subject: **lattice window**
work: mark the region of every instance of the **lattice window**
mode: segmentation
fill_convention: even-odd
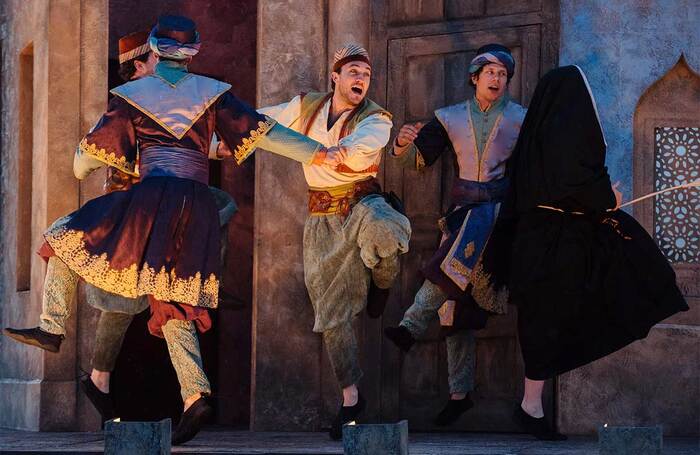
[[[658,245],[671,263],[700,263],[700,188],[690,188],[666,193],[655,198],[654,211],[654,233]],[[700,127],[656,127],[655,132],[655,189],[660,190],[700,179]]]

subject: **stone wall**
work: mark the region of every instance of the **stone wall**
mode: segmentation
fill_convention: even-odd
[[[626,199],[631,199],[634,187],[637,193],[654,191],[653,175],[639,175],[640,168],[653,173],[653,162],[634,168],[635,153],[641,153],[633,139],[638,132],[633,132],[635,111],[647,89],[669,71],[684,53],[691,68],[700,71],[700,4],[694,0],[654,1],[623,0],[612,2],[594,0],[586,2],[562,2],[560,65],[577,64],[585,71],[596,99],[608,145],[607,163],[613,181],[620,180]],[[598,425],[663,425],[666,435],[699,435],[700,365],[698,308],[700,297],[693,293],[687,298],[692,310],[654,327],[647,338],[603,359],[559,377],[557,394],[558,422],[561,430],[570,434],[594,433]],[[674,91],[668,91],[651,106],[660,116],[684,109],[686,102],[674,104]],[[642,204],[631,210],[651,233],[652,224]],[[693,124],[700,127],[700,111],[695,110]],[[695,103],[700,102],[700,94],[695,92]],[[693,83],[686,75],[686,85]]]
[[[607,162],[612,179],[622,181],[621,189],[628,197],[632,191],[633,114],[639,99],[648,87],[673,67],[684,52],[691,67],[700,70],[700,4],[694,0],[617,0],[613,2],[602,0],[592,0],[584,2],[561,1],[561,26],[560,65],[578,65],[584,70],[595,95],[608,146]]]
[[[0,303],[0,326],[29,327],[37,325],[41,306],[41,291],[45,270],[44,262],[34,253],[42,241],[42,233],[53,220],[77,208],[81,189],[72,172],[72,158],[82,130],[95,121],[104,106],[106,86],[106,63],[95,57],[106,53],[106,0],[34,0],[20,1],[10,0],[4,3],[4,20],[2,34],[2,232],[2,299]],[[67,326],[67,337],[59,354],[52,354],[12,342],[3,336],[0,340],[0,426],[36,430],[57,430],[75,428],[77,411],[76,362],[78,345],[76,333],[80,320],[74,316]],[[27,204],[31,213],[17,222],[19,210]],[[33,70],[33,85],[21,81]],[[19,285],[18,276],[28,273],[29,279]],[[24,265],[18,263],[18,257],[32,259]],[[31,118],[23,115],[27,108],[33,110]],[[31,135],[22,136],[29,128]],[[30,85],[34,93],[28,95]]]

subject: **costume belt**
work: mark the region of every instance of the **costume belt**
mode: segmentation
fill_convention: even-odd
[[[479,182],[456,178],[451,191],[451,200],[454,205],[460,206],[477,203],[501,202],[504,199],[508,185],[508,179],[505,177],[499,179],[486,182]]]
[[[546,209],[546,210],[555,211],[562,213],[576,215],[585,215],[585,213],[584,212],[576,211],[569,211],[559,208],[550,206],[542,205],[537,205],[537,208]]]
[[[310,214],[315,215],[331,215],[336,214],[344,216],[348,215],[352,207],[360,200],[367,195],[381,192],[381,188],[376,178],[370,176],[370,178],[335,187],[323,188],[309,188],[309,201],[308,206]]]
[[[610,209],[599,213],[596,219],[597,222],[608,227],[625,240],[629,240],[632,238],[626,235],[620,222],[609,213],[618,209]],[[573,215],[582,216],[588,215],[586,213],[577,211],[569,211],[555,207],[543,205],[538,205],[537,208]]]
[[[208,156],[201,151],[184,148],[172,147],[151,146],[147,148],[140,150],[139,167],[140,178],[168,176],[194,180],[208,185]]]

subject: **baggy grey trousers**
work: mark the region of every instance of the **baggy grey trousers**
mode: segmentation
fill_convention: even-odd
[[[374,272],[378,272],[383,285],[389,287],[399,269],[398,256],[408,251],[408,245],[411,231],[408,219],[390,207],[380,195],[369,195],[354,205],[348,218],[338,215],[311,215],[306,221],[303,240],[304,268],[305,283],[315,313],[314,332],[321,333],[336,378],[342,388],[358,383],[362,376],[358,356],[358,346],[353,327],[353,320],[366,306],[369,287]]]
[[[450,393],[468,393],[474,389],[476,346],[473,330],[460,330],[446,338],[449,385]],[[419,338],[427,329],[430,322],[437,317],[437,311],[447,299],[447,295],[436,285],[426,279],[415,296],[414,302],[405,313],[400,325],[406,327],[414,338]]]
[[[171,320],[162,328],[172,362],[180,384],[183,400],[197,393],[210,394],[211,390],[209,382],[203,369],[199,343],[194,323],[190,321]],[[48,261],[42,300],[42,313],[40,317],[40,328],[49,333],[65,335],[65,323],[70,316],[70,308],[76,292],[79,276],[57,257],[53,256]],[[97,325],[92,365],[94,369],[106,372],[113,371],[127,329],[133,318],[132,314],[102,311]]]

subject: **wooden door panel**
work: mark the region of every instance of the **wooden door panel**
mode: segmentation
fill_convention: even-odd
[[[537,77],[539,65],[527,61],[527,56],[540,54],[531,51],[530,46],[539,47],[539,31],[537,27],[522,27],[488,32],[473,32],[392,40],[389,45],[389,70],[388,107],[394,114],[396,128],[405,122],[426,121],[433,117],[436,108],[464,100],[474,92],[468,85],[467,67],[477,48],[487,42],[501,42],[512,48],[517,63],[516,75],[511,82],[512,96],[520,100],[525,79]],[[459,422],[460,429],[512,431],[513,425],[509,418],[512,407],[522,389],[514,383],[521,383],[523,374],[512,315],[493,317],[488,329],[481,331],[477,343],[477,389],[473,395],[477,406]],[[408,214],[412,221],[414,236],[410,253],[403,264],[404,286],[399,306],[404,312],[413,302],[413,298],[422,281],[419,271],[438,247],[437,221],[449,204],[449,191],[453,177],[453,157],[448,154],[444,163],[438,163],[422,172],[399,169],[394,163],[387,162],[385,173],[388,181],[401,182],[401,191]],[[403,359],[400,368],[400,416],[410,418],[412,429],[433,430],[432,420],[447,398],[447,368],[444,342],[439,339],[439,325],[436,320],[429,330]]]
[[[444,0],[389,0],[389,10],[390,12],[389,21],[392,25],[409,24],[438,21],[443,18],[444,4]]]
[[[542,0],[491,0],[486,3],[486,8],[485,15],[489,16],[493,16],[507,14],[524,13],[538,11],[542,8]]]
[[[460,102],[473,96],[473,90],[468,83],[468,64],[480,46],[493,42],[502,43],[511,49],[516,62],[515,75],[509,86],[510,96],[526,106],[541,73],[555,65],[558,48],[558,2],[551,0],[442,0],[431,2],[420,0],[371,0],[372,20],[370,53],[373,57],[372,97],[393,113],[394,133],[405,123],[431,120],[435,109]],[[413,231],[409,253],[402,258],[402,274],[393,291],[381,326],[397,325],[423,282],[419,269],[433,256],[441,237],[436,222],[448,208],[450,191],[454,177],[454,157],[447,152],[431,167],[420,172],[402,168],[389,158],[384,162],[383,173],[384,186],[402,196]],[[440,339],[440,328],[437,319],[406,356],[387,340],[381,341],[380,356],[381,372],[379,417],[385,421],[408,417],[412,430],[436,430],[431,421],[448,398],[445,342]],[[477,333],[477,354],[476,389],[473,395],[476,405],[451,430],[511,431],[515,429],[511,418],[513,406],[521,397],[524,370],[517,340],[515,307],[508,314],[491,318],[486,328]],[[551,401],[552,385],[546,387],[547,400]]]
[[[445,11],[446,19],[452,20],[470,18],[481,16],[485,13],[486,7],[486,0],[446,0]]]

